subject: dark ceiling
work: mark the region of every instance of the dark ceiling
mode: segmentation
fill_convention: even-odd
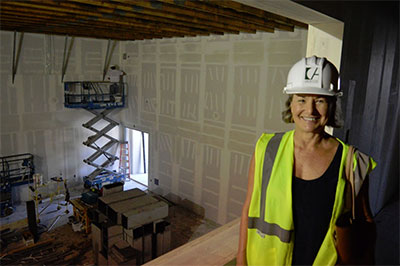
[[[258,31],[269,32],[276,30],[293,31],[294,27],[307,28],[308,25],[282,16],[236,2],[228,0],[152,0],[148,1],[140,0],[33,0],[29,1],[1,0],[0,5],[0,29],[7,31],[25,32],[82,37],[121,40],[138,40],[177,37],[204,36],[212,34],[221,35],[225,33],[235,34],[242,33],[254,33]]]

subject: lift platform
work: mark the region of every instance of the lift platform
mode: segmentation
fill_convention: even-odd
[[[116,108],[121,108],[125,106],[125,83],[101,82],[94,82],[84,81],[82,82],[65,82],[64,87],[65,107],[70,108],[83,108],[91,113],[95,116],[82,126],[92,131],[94,135],[89,136],[87,140],[82,143],[94,150],[93,154],[83,160],[87,164],[95,168],[89,175],[84,178],[84,183],[85,187],[94,187],[98,189],[107,184],[125,181],[125,174],[116,171],[112,169],[115,161],[120,159],[109,150],[118,146],[121,142],[117,139],[111,136],[109,132],[114,128],[120,124],[107,116]],[[102,129],[98,129],[100,124]]]
[[[103,82],[103,81],[95,82],[97,81],[83,81],[79,82],[64,82],[64,93],[65,107],[70,108],[100,109],[121,108],[125,106],[125,90],[126,84],[124,83]]]

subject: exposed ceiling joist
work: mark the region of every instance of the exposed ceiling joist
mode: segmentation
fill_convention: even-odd
[[[272,32],[276,30],[293,31],[295,27],[307,28],[307,24],[243,4],[229,0],[100,0],[34,0],[28,1],[0,0],[0,30],[26,32],[120,40],[136,40],[179,37],[206,36],[213,34],[236,34],[241,33]]]

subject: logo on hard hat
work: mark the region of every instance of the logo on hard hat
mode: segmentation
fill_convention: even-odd
[[[318,82],[320,77],[320,74],[319,67],[306,67],[305,74],[305,81],[308,82]]]

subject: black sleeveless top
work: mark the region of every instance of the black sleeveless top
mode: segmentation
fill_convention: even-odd
[[[293,176],[292,190],[294,230],[294,248],[292,262],[293,265],[312,265],[327,232],[332,214],[341,159],[342,149],[342,145],[339,144],[334,158],[325,173],[319,178],[312,180],[303,180]]]

